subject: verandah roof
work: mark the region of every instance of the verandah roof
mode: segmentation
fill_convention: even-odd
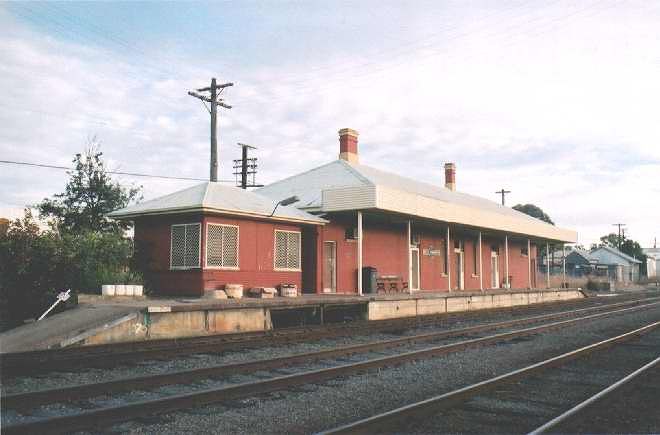
[[[326,212],[374,209],[399,213],[444,222],[453,223],[523,235],[553,241],[573,243],[577,241],[577,232],[554,226],[507,207],[486,199],[411,179],[363,165],[337,160],[308,171],[279,181],[257,190],[261,194],[278,200],[292,195],[298,195],[301,200],[295,206],[311,212]]]

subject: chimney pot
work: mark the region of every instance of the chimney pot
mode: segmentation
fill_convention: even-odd
[[[359,163],[358,150],[358,135],[359,135],[357,131],[349,128],[343,128],[338,131],[339,137],[340,149],[339,158],[346,161],[350,163]]]
[[[452,191],[456,191],[456,167],[454,163],[445,163],[444,167],[445,169],[445,187]]]

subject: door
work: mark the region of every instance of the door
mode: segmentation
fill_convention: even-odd
[[[323,244],[323,293],[336,293],[336,243],[333,241],[325,241]]]
[[[456,265],[455,274],[456,278],[455,283],[455,288],[458,290],[464,290],[464,255],[463,242],[458,240],[454,250],[455,254],[455,267]]]
[[[410,247],[411,263],[411,281],[410,285],[411,290],[419,290],[420,286],[419,287],[420,279],[420,264],[419,247]]]
[[[491,254],[491,288],[499,288],[499,268],[498,253],[494,251]]]

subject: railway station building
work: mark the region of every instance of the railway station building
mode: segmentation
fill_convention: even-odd
[[[227,284],[241,284],[245,287],[276,287],[282,284],[294,284],[304,293],[366,294],[375,292],[474,291],[505,288],[520,289],[549,286],[537,273],[538,252],[551,244],[575,243],[578,235],[573,231],[559,228],[489,200],[456,191],[456,166],[452,163],[445,163],[445,185],[434,185],[361,164],[358,149],[358,132],[343,128],[339,133],[339,159],[252,191],[209,182],[113,212],[109,216],[116,219],[128,219],[134,221],[136,253],[142,260],[145,276],[156,293],[174,295],[202,295],[205,290],[221,289]]]

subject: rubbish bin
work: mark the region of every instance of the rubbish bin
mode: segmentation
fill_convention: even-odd
[[[377,268],[370,266],[366,266],[368,267],[363,267],[362,272],[362,284],[363,294],[367,294],[371,293],[373,294],[377,293]]]

